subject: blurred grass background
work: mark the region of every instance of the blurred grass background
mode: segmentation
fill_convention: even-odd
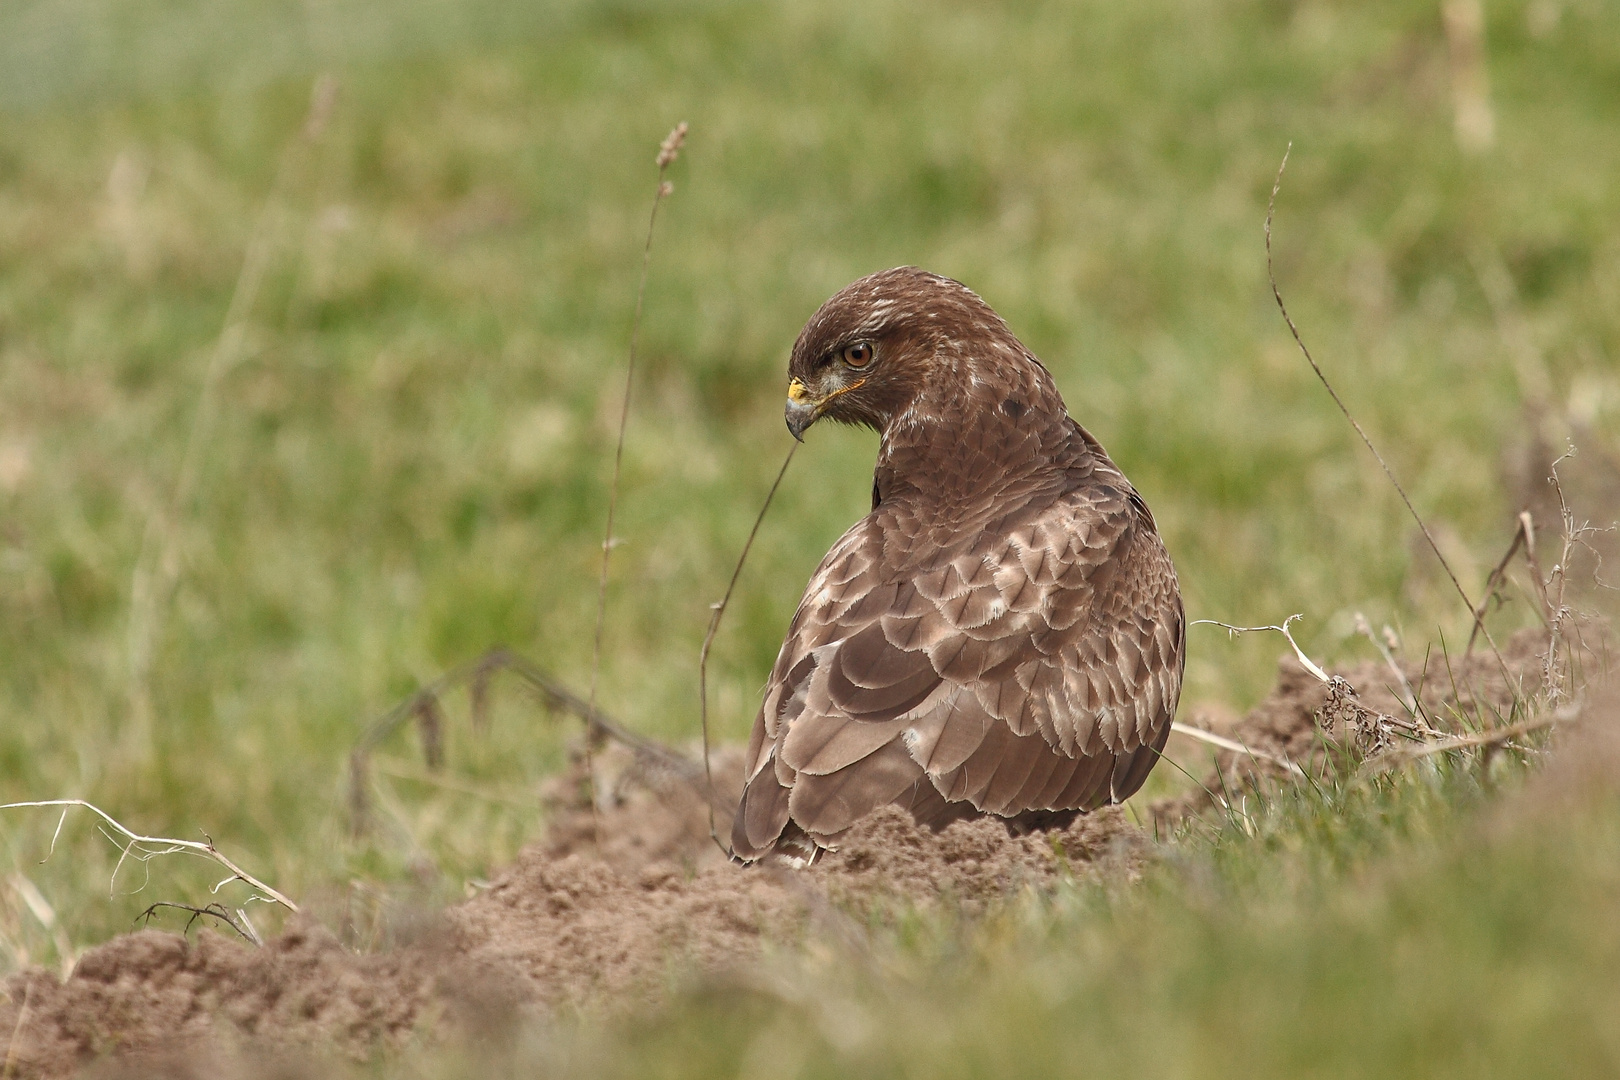
[[[654,250],[608,610],[601,702],[637,730],[679,742],[696,736],[696,656],[708,615],[788,440],[780,414],[787,347],[819,301],[859,274],[906,262],[964,279],[1007,317],[1155,508],[1194,617],[1257,624],[1305,611],[1302,644],[1326,660],[1363,655],[1352,613],[1398,626],[1415,652],[1468,620],[1396,498],[1296,353],[1267,288],[1260,224],[1279,158],[1295,143],[1275,225],[1279,280],[1309,343],[1401,477],[1474,594],[1567,435],[1601,451],[1620,414],[1620,10],[1597,0],[1487,2],[1479,34],[1420,2],[847,3],[352,2],[49,0],[0,7],[0,800],[82,795],[145,832],[213,837],[290,895],[451,897],[538,832],[533,810],[396,778],[379,781],[385,826],[361,843],[345,835],[345,756],[365,724],[423,681],[499,642],[516,647],[582,690],[588,681],[600,532],[656,144],[677,120],[693,124]],[[832,540],[867,508],[873,436],[817,428],[763,530],[710,668],[718,732],[741,739],[803,581]],[[11,811],[0,822],[0,968],[48,963],[120,930],[149,901],[199,893],[211,871],[160,862],[145,893],[127,866],[107,897],[116,850],[75,818],[45,865],[55,816]],[[565,732],[512,694],[501,695],[487,736],[451,724],[451,767],[496,792],[524,791],[563,761]],[[1194,630],[1185,702],[1245,707],[1271,683],[1278,643]],[[322,130],[301,136],[320,74],[338,88]],[[248,305],[237,286],[250,251],[263,273]],[[25,901],[29,886],[54,909],[54,930]]]

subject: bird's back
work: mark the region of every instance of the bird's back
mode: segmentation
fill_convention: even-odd
[[[880,474],[877,506],[838,541],[812,577],[766,688],[749,751],[750,776],[732,840],[738,855],[756,858],[787,836],[793,847],[826,846],[863,814],[890,801],[905,804],[925,825],[988,812],[1023,823],[1124,799],[1140,787],[1164,742],[1180,690],[1184,627],[1175,574],[1144,503],[1094,440],[1067,419],[1070,434],[1033,467],[946,501],[902,483],[886,496]]]
[[[874,474],[873,510],[840,538],[811,577],[771,674],[750,743],[745,789],[733,828],[734,853],[749,860],[775,850],[813,856],[877,806],[898,802],[929,826],[976,814],[996,814],[1018,827],[1051,823],[1128,796],[1139,788],[1164,745],[1181,688],[1185,626],[1175,573],[1146,505],[1094,438],[1072,420],[1050,374],[982,300],[957,282],[904,266],[860,280],[833,297],[808,321],[791,358],[787,423],[796,436],[821,416],[872,426],[883,434]]]

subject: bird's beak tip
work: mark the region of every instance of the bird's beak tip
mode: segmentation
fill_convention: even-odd
[[[803,433],[815,419],[813,411],[806,409],[801,409],[790,405],[785,416],[786,425],[790,433],[796,441],[803,442]]]
[[[805,390],[802,384],[796,381],[790,386],[789,395],[784,414],[787,427],[796,440],[803,442],[803,433],[818,417],[817,403]]]

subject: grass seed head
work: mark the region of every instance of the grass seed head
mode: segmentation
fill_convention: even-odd
[[[659,153],[656,159],[656,165],[661,170],[665,169],[675,162],[684,143],[688,130],[688,124],[684,121],[677,124],[661,144]]]

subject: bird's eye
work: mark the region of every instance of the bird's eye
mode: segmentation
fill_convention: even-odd
[[[845,364],[852,368],[861,369],[869,366],[874,356],[873,347],[867,342],[858,342],[845,347],[842,352],[841,357]]]

